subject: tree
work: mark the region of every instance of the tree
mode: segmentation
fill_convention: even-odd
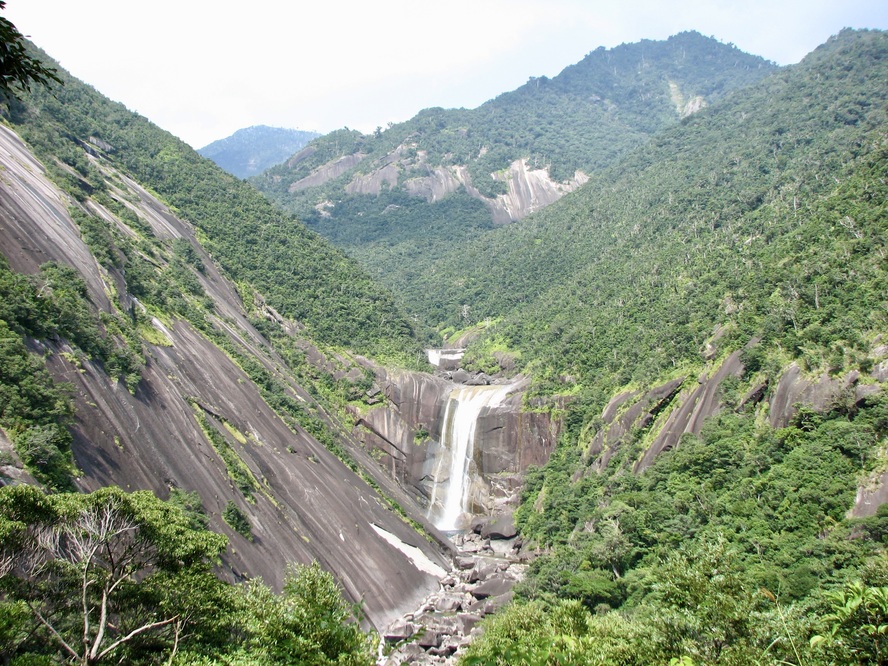
[[[7,98],[18,97],[15,88],[29,92],[32,83],[43,85],[48,85],[52,82],[61,83],[61,79],[57,75],[55,69],[47,67],[39,60],[29,55],[24,37],[8,19],[0,16],[0,94]],[[5,8],[5,0],[0,0],[0,10]]]
[[[44,636],[66,659],[85,666],[99,663],[110,657],[127,662],[125,650],[130,649],[144,636],[162,634],[172,657],[187,626],[192,621],[199,595],[187,595],[182,592],[206,587],[204,578],[215,580],[209,566],[225,546],[224,536],[192,529],[184,512],[145,491],[128,494],[117,488],[105,488],[88,495],[68,493],[47,496],[29,485],[0,488],[0,538],[2,542],[0,577],[2,602],[27,606],[35,623],[34,634]]]
[[[825,632],[811,638],[812,647],[821,646],[826,649],[833,663],[844,664],[866,663],[881,664],[886,663],[886,636],[888,632],[888,587],[870,587],[859,581],[854,581],[846,584],[843,588],[826,594],[831,612],[820,618]]]
[[[346,603],[339,587],[331,574],[325,571],[316,562],[308,566],[295,564],[289,565],[282,593],[278,596],[260,580],[252,580],[239,587],[239,599],[242,609],[240,625],[244,634],[239,640],[230,642],[236,649],[218,659],[226,663],[260,666],[290,664],[302,666],[368,666],[374,662],[375,648],[374,638],[369,634],[364,634],[355,620],[355,610]]]
[[[668,636],[671,642],[669,652],[689,653],[704,663],[745,663],[753,661],[750,655],[755,653],[756,628],[753,621],[757,597],[744,587],[735,553],[729,550],[727,542],[719,535],[714,539],[706,539],[672,552],[660,563],[653,577],[653,593],[660,606],[656,621],[663,635]]]

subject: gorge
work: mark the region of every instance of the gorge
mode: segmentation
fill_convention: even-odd
[[[171,136],[62,72],[63,88],[36,89],[6,104],[0,138],[0,537],[0,607],[17,629],[0,635],[15,664],[69,659],[33,608],[49,608],[74,628],[100,604],[98,585],[30,577],[35,552],[81,508],[101,501],[142,502],[146,529],[166,525],[205,556],[200,570],[171,537],[157,571],[127,579],[137,604],[115,604],[112,633],[146,608],[162,620],[114,656],[120,663],[251,664],[310,661],[315,630],[351,631],[364,658],[372,640],[348,619],[355,616],[393,645],[411,639],[408,658],[451,658],[457,648],[491,665],[517,654],[530,663],[858,663],[871,657],[888,623],[885,510],[888,364],[886,268],[888,179],[888,38],[881,32],[845,31],[792,68],[775,68],[696,34],[595,52],[563,77],[530,85],[471,116],[435,109],[370,138],[346,130],[312,145],[268,179],[318,178],[299,204],[312,207],[316,229],[345,234],[363,251],[383,253],[397,296],[371,279],[365,269],[245,183],[224,173]],[[578,165],[585,175],[541,209],[499,226],[480,202],[457,188],[431,203],[416,180],[469,159],[489,198],[503,194],[509,173],[488,179],[496,164],[543,171],[542,153],[521,153],[530,136],[498,121],[573,116],[576,133],[604,126],[582,118],[639,123],[612,152],[575,162],[592,144],[572,139],[548,177],[562,184]],[[344,598],[345,612],[302,616],[301,599],[324,605],[301,585],[331,571],[328,600]],[[839,616],[834,600],[855,595],[875,620]],[[552,121],[537,138],[555,154],[563,125]],[[496,609],[471,647],[455,640]]]

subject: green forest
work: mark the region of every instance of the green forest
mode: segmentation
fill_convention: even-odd
[[[346,604],[332,575],[315,565],[291,567],[281,594],[275,594],[259,580],[236,586],[221,582],[212,567],[225,547],[225,537],[205,529],[205,518],[186,494],[174,495],[167,504],[146,491],[127,493],[111,487],[90,494],[60,493],[47,496],[32,486],[0,487],[0,536],[3,544],[0,643],[5,661],[17,664],[98,663],[238,664],[258,666],[266,664],[365,665],[373,662],[373,640],[353,620],[355,611]]]
[[[846,29],[794,66],[781,68],[694,33],[593,52],[555,78],[536,80],[473,110],[427,109],[412,120],[366,136],[348,129],[334,132],[250,183],[229,176],[180,141],[33,54],[34,75],[7,89],[3,121],[21,135],[74,203],[68,213],[98,265],[125,293],[109,294],[111,311],[100,311],[76,269],[51,261],[25,276],[0,260],[0,427],[38,486],[17,483],[0,488],[0,656],[18,666],[59,663],[364,665],[376,662],[377,637],[361,628],[361,609],[346,603],[336,579],[317,564],[291,564],[280,593],[258,579],[223,583],[216,568],[231,542],[213,531],[200,497],[172,487],[169,499],[112,487],[79,493],[69,428],[75,416],[71,385],[54,380],[44,363],[57,340],[70,345],[69,364],[96,363],[109,379],[135,394],[150,359],[150,347],[167,344],[151,319],[186,322],[238,364],[274,412],[293,432],[307,432],[360,474],[345,448],[346,405],[368,400],[373,372],[336,373],[307,360],[310,344],[335,359],[360,354],[388,367],[425,369],[421,346],[474,331],[464,362],[467,370],[531,378],[524,408],[548,410],[562,425],[558,446],[546,464],[527,471],[515,517],[524,544],[536,554],[510,605],[489,619],[460,665],[670,664],[888,664],[888,510],[852,517],[858,487],[874,487],[887,468],[888,400],[880,383],[888,353],[888,35]],[[586,169],[585,186],[520,222],[495,228],[483,203],[461,191],[431,205],[394,187],[376,197],[339,192],[349,179],[409,140],[426,152],[429,165],[466,164],[476,180],[523,156],[546,166],[555,179]],[[604,438],[606,407],[671,381],[689,391],[738,353],[743,370],[719,384],[717,413],[647,464],[645,456],[679,399],[664,402],[615,441]],[[255,329],[315,402],[311,403],[224,334],[224,317],[203,287],[209,263],[234,284]],[[161,238],[130,208],[105,164],[138,181],[194,227],[198,243]],[[788,369],[843,387],[823,405],[793,404],[788,421],[775,425],[768,407]],[[192,401],[208,442],[220,455],[239,498],[250,502],[265,489]],[[288,185],[332,160],[361,153],[356,170],[291,199]],[[680,118],[665,81],[707,101],[706,108]],[[248,517],[230,500],[222,516],[238,537],[253,539]],[[264,303],[301,328],[297,336],[258,313]],[[328,218],[314,204],[326,197],[336,201]],[[108,224],[99,209],[110,211],[121,224]]]
[[[277,209],[249,185],[225,173],[179,140],[124,107],[98,95],[89,87],[60,70],[62,85],[36,88],[21,101],[9,100],[8,119],[54,171],[73,198],[81,200],[103,190],[102,177],[86,158],[84,147],[104,152],[104,157],[158,194],[179,216],[195,225],[203,245],[233,281],[256,288],[281,313],[303,323],[318,341],[385,358],[390,356],[412,362],[416,348],[411,324],[395,306],[389,293],[371,280],[357,264],[329,246],[292,216]]]
[[[523,536],[543,547],[512,607],[493,621],[482,639],[473,645],[465,663],[883,663],[887,593],[882,511],[867,520],[848,517],[858,483],[884,468],[884,398],[860,399],[846,391],[823,412],[801,408],[787,428],[772,428],[763,409],[743,399],[759,386],[772,393],[791,362],[811,376],[870,372],[885,328],[886,295],[885,246],[888,157],[886,145],[885,35],[845,32],[804,60],[664,133],[574,194],[519,225],[489,233],[465,259],[468,266],[491,260],[450,304],[473,303],[476,316],[492,319],[470,354],[481,367],[491,365],[491,349],[511,349],[542,395],[570,395],[561,447],[546,466],[528,475],[518,518]],[[601,470],[588,450],[610,397],[674,377],[695,377],[708,367],[702,350],[709,344],[718,360],[743,349],[744,374],[721,385],[722,412],[697,437],[688,435],[641,473],[632,472],[654,434],[641,426],[626,436]],[[453,256],[440,270],[461,274]]]

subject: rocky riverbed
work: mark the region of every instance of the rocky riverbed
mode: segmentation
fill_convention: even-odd
[[[489,522],[477,521],[469,533],[456,535],[451,539],[460,553],[454,558],[453,569],[440,580],[439,590],[429,595],[415,612],[402,616],[383,631],[379,666],[400,666],[404,664],[429,665],[453,664],[480,630],[480,621],[512,600],[514,584],[523,578],[528,557],[517,534],[511,517]]]

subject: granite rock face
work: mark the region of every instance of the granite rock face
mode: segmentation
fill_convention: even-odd
[[[638,474],[650,466],[659,454],[678,445],[685,434],[699,435],[705,420],[726,408],[718,391],[728,377],[741,377],[744,371],[741,351],[736,351],[697,377],[682,376],[649,389],[622,392],[614,396],[602,412],[600,426],[588,435],[586,454],[587,467],[577,473],[577,477],[604,469],[616,451],[636,432],[643,429],[652,433],[647,447],[632,469]],[[774,387],[765,382],[754,384],[740,401],[742,407],[755,406],[766,414],[772,428],[781,428],[789,425],[802,405],[824,412],[836,404],[859,404],[868,397],[883,390],[882,384],[888,379],[887,345],[873,348],[872,355],[875,361],[869,377],[855,371],[840,377],[806,375],[795,362],[785,368]],[[867,479],[858,490],[857,499],[849,514],[856,517],[872,515],[888,498],[888,474],[880,474]],[[711,361],[712,354],[703,357]],[[754,339],[748,346],[758,344]]]
[[[81,474],[78,483],[85,492],[113,484],[128,490],[148,489],[165,499],[173,487],[198,493],[210,519],[210,528],[229,536],[230,547],[223,557],[223,574],[232,581],[258,576],[274,587],[280,587],[288,563],[317,561],[336,576],[350,601],[363,601],[369,622],[382,627],[437,588],[438,579],[427,561],[442,569],[450,566],[447,546],[431,544],[389,510],[386,500],[303,429],[288,427],[263,399],[256,385],[224,352],[186,322],[178,320],[165,324],[155,319],[154,326],[168,344],[145,344],[146,364],[139,385],[131,392],[86,358],[75,367],[71,350],[63,340],[36,343],[54,377],[72,384],[76,410],[72,451]],[[91,301],[99,311],[110,311],[115,297],[123,310],[139,305],[127,292],[123,275],[99,267],[67,211],[77,204],[48,180],[42,166],[12,131],[0,127],[0,167],[5,175],[0,187],[0,248],[14,270],[28,274],[50,260],[73,266],[85,280]],[[235,346],[284,382],[295,398],[309,406],[315,403],[256,329],[251,326],[236,291],[196,241],[193,228],[123,173],[109,178],[109,193],[127,201],[160,239],[185,239],[204,262],[205,272],[195,275],[212,301],[220,332]],[[424,513],[356,443],[343,437],[341,445],[415,521],[424,522]],[[226,463],[202,428],[215,429],[256,481],[250,502],[233,482]],[[249,517],[252,541],[232,531],[220,515],[231,500]],[[115,217],[105,209],[90,211],[112,221]],[[329,419],[319,406],[320,418]]]

